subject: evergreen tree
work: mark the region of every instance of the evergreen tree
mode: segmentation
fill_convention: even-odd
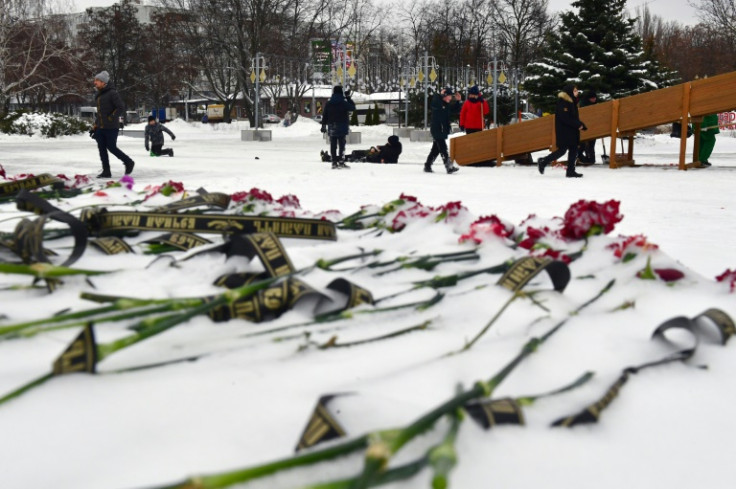
[[[568,11],[561,14],[561,26],[557,32],[551,32],[543,50],[543,60],[527,65],[528,77],[523,84],[530,94],[531,103],[549,112],[555,107],[557,95],[566,83],[576,83],[581,91],[595,90],[600,100],[623,97],[664,87],[672,83],[667,72],[662,69],[654,59],[647,59],[642,48],[642,41],[634,32],[635,19],[629,19],[625,12],[626,0],[575,0],[571,5],[578,8],[578,12]]]
[[[373,119],[373,125],[378,125],[381,123],[380,118],[380,114],[379,109],[377,103],[375,106],[374,104]]]
[[[352,126],[359,126],[359,123],[357,114],[357,110],[351,112],[351,115],[349,123]]]

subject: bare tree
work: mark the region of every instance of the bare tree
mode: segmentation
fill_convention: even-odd
[[[545,36],[551,26],[551,20],[547,12],[548,0],[495,0],[495,11],[496,27],[503,44],[507,49],[508,62],[513,67],[517,68],[526,65],[537,57]]]
[[[11,97],[29,97],[34,93],[37,101],[41,93],[45,94],[56,89],[72,77],[70,69],[53,69],[63,67],[68,68],[68,62],[74,56],[67,37],[68,27],[63,18],[56,16],[45,0],[0,0],[0,113],[7,112]]]
[[[736,43],[736,0],[699,0],[695,1],[690,1],[689,4],[697,9],[699,18],[707,25],[728,34],[732,41]]]

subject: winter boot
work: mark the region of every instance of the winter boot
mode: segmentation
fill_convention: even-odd
[[[337,159],[332,160],[332,165],[331,167],[333,170],[341,168],[339,166],[339,164]]]
[[[124,164],[125,168],[125,175],[128,175],[132,173],[135,164],[132,160]]]
[[[583,175],[575,171],[575,164],[573,163],[568,162],[566,173],[566,177],[569,178],[579,178],[583,177]]]
[[[433,171],[431,165],[431,163],[425,163],[423,172],[432,173]]]
[[[344,155],[341,155],[339,158],[339,162],[338,164],[340,169],[350,169],[350,167],[349,166],[345,164],[346,159]]]
[[[97,175],[97,178],[111,178],[111,174],[109,170],[105,171],[104,169],[100,174]]]
[[[172,157],[174,156],[174,150],[172,149],[168,150],[170,151],[169,156]]]
[[[453,166],[452,162],[447,158],[443,158],[444,165],[448,174],[451,174],[458,171],[460,169],[458,168]]]
[[[545,158],[538,158],[537,162],[538,170],[540,174],[544,174],[545,168],[546,167],[548,163]]]

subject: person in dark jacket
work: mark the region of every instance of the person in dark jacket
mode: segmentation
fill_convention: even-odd
[[[572,84],[567,84],[558,95],[555,117],[556,142],[557,150],[538,160],[538,169],[540,174],[544,174],[545,167],[551,162],[568,152],[568,159],[566,177],[571,178],[578,178],[584,176],[575,171],[575,165],[581,130],[587,130],[585,124],[579,119],[578,108],[578,88]]]
[[[596,160],[595,151],[595,144],[596,140],[592,139],[580,143],[578,164],[585,166],[595,164]],[[581,108],[586,106],[595,105],[597,102],[597,95],[595,91],[589,90],[582,97],[579,105]]]
[[[343,94],[343,87],[337,84],[333,89],[333,94],[325,106],[323,112],[322,125],[321,129],[323,133],[327,132],[330,138],[330,148],[332,164],[332,169],[337,169],[339,168],[346,169],[350,168],[345,163],[345,151],[346,137],[349,132],[349,118],[350,112],[356,110],[355,104],[352,100],[350,90]]]
[[[163,125],[156,121],[155,117],[149,115],[148,120],[148,124],[145,129],[144,142],[145,149],[149,151],[149,140],[150,142],[150,156],[161,156],[162,154],[166,154],[171,157],[175,156],[172,148],[162,149],[164,142],[163,132],[166,132],[171,137],[172,141],[176,139],[176,137],[173,132]]]
[[[402,145],[399,140],[399,136],[393,135],[388,138],[387,144],[377,147],[375,152],[369,153],[366,157],[366,162],[377,163],[398,163],[398,158],[402,151]]]
[[[442,157],[447,173],[453,173],[459,170],[456,166],[455,168],[449,158],[446,139],[450,133],[450,115],[456,115],[460,112],[461,108],[458,103],[461,99],[461,95],[449,87],[446,87],[442,92],[433,96],[431,104],[431,121],[430,130],[433,140],[433,144],[424,166],[424,172],[432,173],[432,165],[438,155]]]
[[[473,86],[468,91],[468,98],[462,105],[459,122],[460,128],[466,132],[466,134],[482,131],[485,126],[485,118],[490,112],[488,101],[484,100],[478,86]]]
[[[125,106],[120,96],[110,81],[110,77],[107,71],[103,71],[96,75],[93,83],[98,92],[95,98],[97,112],[94,126],[90,135],[96,140],[102,164],[102,172],[96,177],[101,178],[111,178],[108,151],[123,162],[126,176],[133,171],[134,165],[133,160],[117,147],[117,141],[120,125],[119,118],[125,115]]]

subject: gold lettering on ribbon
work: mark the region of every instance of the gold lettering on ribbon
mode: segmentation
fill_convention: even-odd
[[[114,237],[107,237],[94,240],[90,241],[100,248],[104,252],[109,255],[112,255],[124,253],[128,253],[133,252],[129,245],[122,240],[118,238]]]
[[[301,438],[297,447],[297,450],[308,448],[315,445],[321,441],[324,441],[345,436],[345,433],[343,429],[326,409],[320,401],[316,407]]]
[[[232,229],[243,230],[244,226],[238,222],[234,220],[230,219],[225,219],[221,220],[215,220],[207,222],[207,227],[222,231],[223,230]]]
[[[87,326],[80,334],[53,364],[53,374],[57,376],[77,372],[85,372],[94,373],[96,361],[96,347],[91,326]]]
[[[587,411],[596,419],[598,419],[601,411],[607,407],[619,394],[621,387],[628,381],[629,374],[625,373],[614,383],[600,400],[587,408]]]
[[[149,229],[160,229],[183,230],[196,230],[196,220],[194,217],[176,216],[146,216],[146,220],[144,226]]]
[[[498,284],[507,289],[514,292],[520,290],[525,285],[545,267],[550,261],[550,259],[541,257],[526,257],[515,262],[509,270],[499,279]]]

